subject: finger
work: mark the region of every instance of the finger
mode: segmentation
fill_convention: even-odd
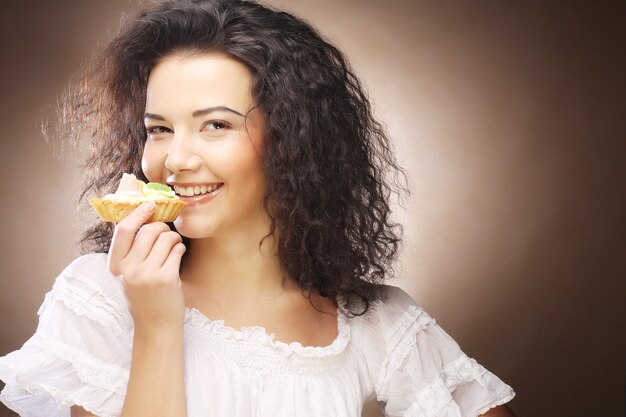
[[[150,253],[146,259],[146,262],[158,268],[161,268],[168,256],[174,246],[182,241],[182,237],[176,232],[170,231],[165,233],[161,233],[152,247]]]
[[[153,247],[161,234],[170,232],[170,228],[166,223],[160,222],[153,222],[142,226],[135,236],[133,244],[124,261],[133,262],[142,262],[147,259]]]
[[[178,274],[180,271],[180,266],[182,257],[186,251],[186,246],[182,243],[178,243],[172,247],[170,252],[161,269],[166,272],[174,274]]]
[[[132,246],[137,231],[150,217],[154,211],[155,206],[155,202],[145,202],[133,211],[116,225],[109,252],[109,265],[117,267],[122,260],[127,256]]]

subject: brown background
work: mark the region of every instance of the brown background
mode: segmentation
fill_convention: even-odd
[[[564,8],[542,2],[481,2],[387,1],[275,0],[271,4],[287,8],[310,20],[347,53],[369,89],[378,115],[386,122],[401,163],[408,169],[415,193],[396,216],[406,227],[406,243],[396,284],[406,289],[461,345],[464,350],[515,388],[518,397],[509,404],[520,416],[624,416],[626,253],[626,176],[624,171],[626,128],[625,3],[567,2]],[[140,7],[139,2],[126,0],[39,0],[3,6],[0,116],[2,121],[2,221],[0,293],[0,356],[20,347],[35,330],[38,308],[56,276],[78,253],[76,242],[82,223],[93,218],[75,213],[78,174],[77,159],[44,142],[37,125],[50,116],[50,110],[73,72],[117,30],[122,16]],[[0,415],[10,415],[0,405]]]

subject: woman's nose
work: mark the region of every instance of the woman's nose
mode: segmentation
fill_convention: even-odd
[[[165,163],[165,167],[172,172],[176,172],[188,170],[193,171],[198,169],[202,162],[201,158],[194,152],[194,139],[191,135],[179,134],[175,134],[173,140],[168,149]]]

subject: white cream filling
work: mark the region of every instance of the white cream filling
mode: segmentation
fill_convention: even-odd
[[[161,195],[141,196],[125,194],[106,194],[103,198],[109,200],[121,202],[149,201],[169,200],[173,200],[174,198],[165,197]]]

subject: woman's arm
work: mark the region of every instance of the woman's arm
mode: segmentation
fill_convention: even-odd
[[[145,416],[158,417],[187,416],[184,385],[183,344],[183,328],[178,329],[162,329],[157,332],[136,330],[134,337],[130,377],[121,417],[140,417]],[[71,409],[71,417],[99,417],[86,411],[81,407],[74,405]]]
[[[505,405],[501,405],[493,408],[488,411],[480,416],[478,417],[516,417],[514,413],[511,411],[509,407]]]
[[[184,384],[183,349],[183,327],[172,329],[161,329],[157,331],[143,331],[136,329],[133,345],[133,353],[129,383],[121,417],[140,417],[144,416],[163,417],[179,416],[183,417],[187,415]]]
[[[109,252],[108,261],[110,271],[122,280],[134,326],[134,334],[130,375],[121,417],[187,417],[184,377],[184,323],[185,301],[179,274],[181,258],[185,248],[178,233],[171,231],[166,223],[158,222],[144,224],[154,211],[155,205],[145,203],[119,222],[115,230]],[[72,411],[72,416],[93,416],[76,406]]]
[[[71,417],[99,417],[88,412],[81,407],[79,406],[72,406],[71,409]]]

